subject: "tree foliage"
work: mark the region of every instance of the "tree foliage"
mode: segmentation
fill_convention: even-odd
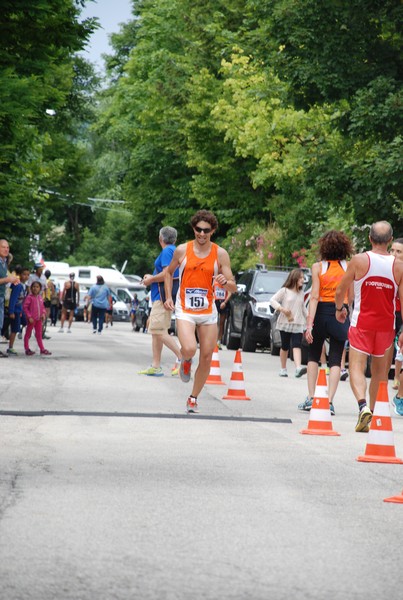
[[[351,234],[360,247],[367,223],[386,218],[402,235],[402,3],[398,0],[301,0],[133,0],[133,18],[111,37],[114,52],[106,57],[107,85],[97,93],[94,75],[71,55],[84,44],[95,21],[77,23],[78,6],[71,0],[36,0],[32,15],[36,30],[26,41],[24,69],[17,71],[0,40],[0,55],[3,59],[4,99],[0,110],[2,178],[0,182],[0,199],[12,197],[5,221],[17,220],[22,240],[35,222],[41,245],[52,257],[80,262],[90,257],[102,264],[129,262],[129,271],[150,270],[152,257],[158,249],[158,229],[163,225],[176,226],[182,241],[190,236],[189,216],[200,207],[216,212],[220,225],[217,240],[228,248],[238,269],[255,261],[288,264],[313,259],[316,239],[329,227],[337,227]],[[52,17],[64,34],[30,57],[26,54]],[[15,48],[26,2],[5,2],[7,19],[12,21]],[[122,205],[106,204],[94,211],[82,206],[90,196],[121,201]],[[45,114],[48,107],[56,109],[56,119]],[[50,9],[59,9],[53,18]]]

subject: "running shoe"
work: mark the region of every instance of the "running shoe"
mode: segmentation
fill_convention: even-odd
[[[63,327],[60,327],[58,331],[60,333],[64,333],[64,331]]]
[[[394,379],[392,386],[392,389],[397,390],[399,387],[399,381],[398,379]]]
[[[348,377],[348,371],[346,369],[342,369],[340,375],[340,380],[342,381],[346,381]]]
[[[52,353],[46,349],[42,350],[40,353],[41,355],[45,355],[50,356]]]
[[[393,397],[392,402],[392,403],[394,407],[394,411],[397,415],[402,416],[403,416],[403,398],[397,396],[397,394]]]
[[[187,359],[182,359],[180,365],[179,371],[179,375],[182,381],[185,382],[190,382],[191,372],[192,359],[186,360]]]
[[[218,350],[221,350],[222,348],[221,342],[219,341],[218,340],[217,345]]]
[[[17,354],[18,356],[18,352],[13,348],[8,348],[7,350],[7,354],[16,356]]]
[[[68,328],[67,331],[68,334],[71,334],[72,333],[70,328]]]
[[[295,372],[295,376],[296,378],[300,378],[302,376],[307,373],[307,369],[305,366],[301,366],[297,368]]]
[[[35,352],[29,349],[25,351],[25,353],[27,356],[31,356],[35,354]]]
[[[191,396],[190,395],[187,401],[186,408],[187,413],[198,413],[198,407],[197,400]]]
[[[281,377],[288,377],[287,369],[286,368],[282,368],[281,370],[280,368],[279,375]]]
[[[367,405],[365,405],[361,410],[359,414],[357,423],[355,429],[356,432],[368,432],[369,430],[369,426],[372,419],[372,413],[370,409],[369,409]]]
[[[175,365],[171,370],[171,376],[175,376],[179,375],[180,364],[175,364]]]
[[[335,411],[334,406],[332,402],[330,402],[329,405],[331,415],[335,415]]]
[[[299,404],[298,407],[299,410],[308,411],[310,411],[312,406],[313,398],[307,396],[304,402]]]
[[[138,372],[138,374],[142,374],[150,376],[157,376],[155,377],[163,376],[164,374],[161,367],[156,368],[152,366]]]

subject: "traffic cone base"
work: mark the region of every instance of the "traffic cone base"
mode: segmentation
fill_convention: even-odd
[[[322,429],[307,429],[299,431],[301,434],[318,435],[336,436],[340,436],[341,434],[335,431],[331,430],[330,431]]]
[[[390,497],[383,500],[385,502],[398,503],[402,503],[403,505],[403,491],[402,494],[395,496]]]
[[[373,462],[395,464],[403,464],[403,459],[396,457],[395,451],[394,440],[387,387],[388,383],[385,381],[380,381],[377,394],[375,405],[368,435],[368,440],[364,455],[358,456],[356,460],[360,462]]]
[[[244,400],[249,401],[252,399],[246,395],[242,366],[241,354],[240,350],[237,350],[235,356],[232,373],[227,394],[222,397],[222,399],[231,400]]]
[[[210,371],[207,379],[205,384],[211,385],[209,384],[219,385],[225,385],[225,381],[222,381],[220,369],[220,365],[218,351],[218,347],[217,344],[213,353],[211,362]]]
[[[364,454],[366,455],[359,456],[356,460],[360,462],[374,462],[383,463],[398,464],[402,464],[403,460],[397,457],[391,457],[374,455],[370,455]]]
[[[320,369],[315,390],[315,394],[312,402],[312,406],[310,412],[310,416],[307,428],[300,431],[301,434],[331,436],[340,436],[340,434],[333,430],[327,387],[326,374],[325,369]]]

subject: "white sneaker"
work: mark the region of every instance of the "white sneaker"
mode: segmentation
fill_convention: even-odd
[[[67,333],[71,334],[71,330],[72,329],[68,328]]]
[[[295,372],[295,377],[298,378],[307,373],[307,368],[303,366],[301,366],[297,368]]]
[[[279,375],[281,377],[288,377],[287,369],[286,368],[282,368],[281,370],[280,368]]]
[[[64,329],[62,327],[57,331],[60,333],[64,333]]]

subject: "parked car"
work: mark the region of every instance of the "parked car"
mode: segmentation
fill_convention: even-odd
[[[247,352],[255,352],[257,347],[266,348],[271,348],[272,342],[272,312],[269,302],[270,298],[280,289],[292,268],[274,268],[268,269],[260,263],[255,269],[248,269],[241,274],[237,282],[237,293],[232,295],[229,302],[230,308],[230,313],[227,319],[224,341],[228,349],[241,349]],[[307,269],[307,279],[310,272]]]

